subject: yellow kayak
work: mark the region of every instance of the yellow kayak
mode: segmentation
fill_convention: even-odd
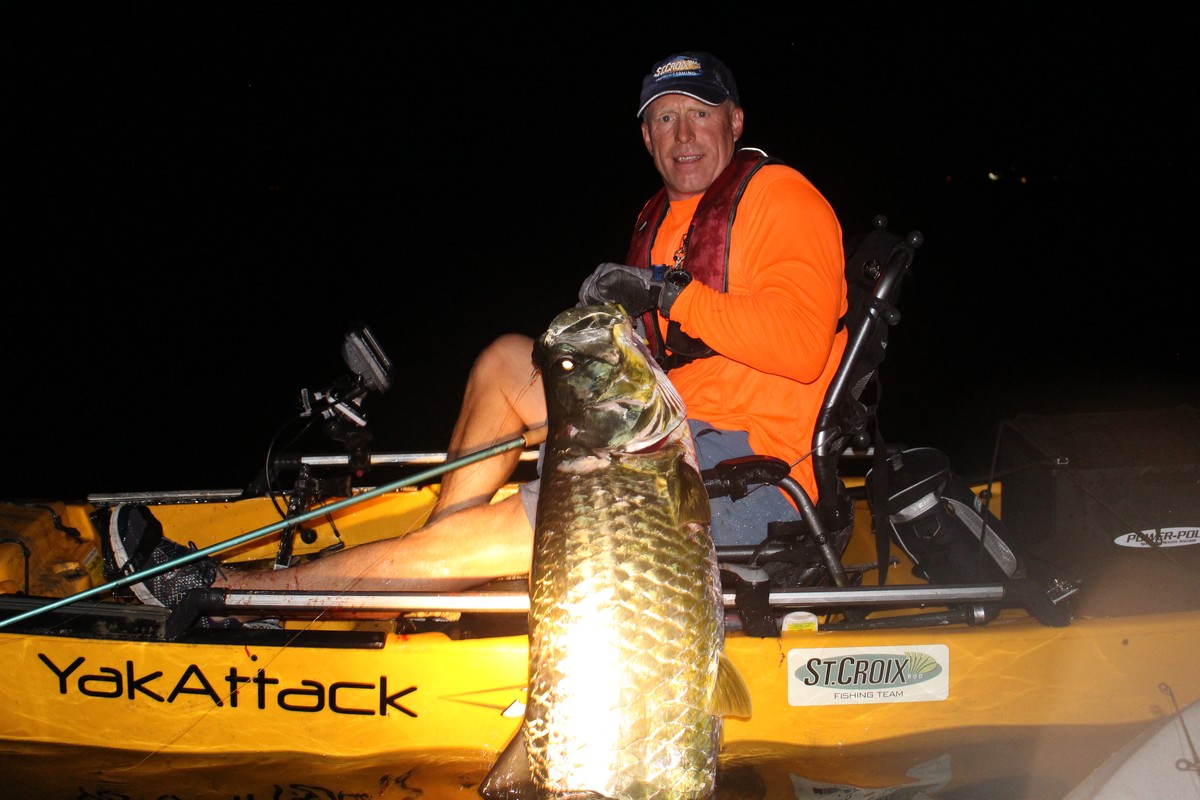
[[[280,516],[268,498],[130,495],[92,498],[86,503],[0,503],[6,544],[0,549],[0,619],[25,618],[0,630],[0,758],[14,781],[63,781],[62,796],[100,797],[113,786],[137,790],[124,796],[293,796],[270,792],[298,783],[347,796],[388,796],[419,788],[424,796],[469,796],[521,722],[526,681],[525,586],[519,578],[456,594],[364,594],[231,597],[271,621],[234,630],[172,630],[168,612],[105,594],[37,613],[39,608],[101,585],[102,521],[117,503],[142,503],[162,522],[166,535],[207,547],[273,524]],[[1028,796],[1061,796],[1131,738],[1200,699],[1195,641],[1200,641],[1200,611],[1169,609],[1153,614],[1038,619],[1047,610],[986,585],[938,588],[917,577],[906,553],[899,551],[882,590],[867,571],[857,587],[813,587],[771,594],[783,621],[777,636],[753,635],[739,626],[736,594],[727,591],[727,653],[749,683],[754,712],[750,719],[727,719],[722,761],[727,791],[742,781],[793,797],[831,787],[963,786],[1020,776],[1046,788]],[[294,555],[302,558],[420,526],[436,496],[437,484],[389,491],[312,519],[294,542]],[[940,605],[999,605],[1001,612],[976,624],[924,624]],[[882,618],[912,616],[915,621],[878,629],[838,629],[846,609],[858,604],[882,609]],[[271,535],[228,550],[227,561],[271,569],[280,538]],[[862,499],[844,562],[869,562],[875,547]],[[917,681],[894,665],[924,663]],[[67,774],[49,766],[70,762]]]

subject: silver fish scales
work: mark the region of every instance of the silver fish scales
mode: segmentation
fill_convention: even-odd
[[[557,317],[534,348],[547,393],[548,425],[531,575],[530,685],[523,728],[481,789],[485,797],[580,797],[688,799],[708,797],[713,793],[723,714],[750,714],[745,684],[722,656],[723,612],[715,553],[709,528],[709,508],[682,402],[618,306],[573,308]]]

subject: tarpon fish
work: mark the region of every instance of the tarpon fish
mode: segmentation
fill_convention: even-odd
[[[749,717],[750,699],[745,683],[723,653],[723,607],[707,497],[681,399],[618,305],[576,307],[559,314],[535,343],[534,356],[544,381],[548,418],[530,583],[530,672],[525,716],[520,730],[479,789],[484,798],[585,798],[688,800],[713,795],[723,716]]]

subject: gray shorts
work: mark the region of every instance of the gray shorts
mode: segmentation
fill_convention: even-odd
[[[712,530],[715,543],[719,546],[755,544],[766,538],[768,522],[800,519],[800,514],[779,490],[772,486],[761,486],[736,502],[727,496],[710,500],[712,515]],[[701,469],[708,469],[727,459],[755,454],[748,445],[748,434],[743,431],[717,429],[702,421],[688,420],[697,449]],[[537,500],[540,484],[536,480],[520,485],[522,501],[531,526],[535,525]]]

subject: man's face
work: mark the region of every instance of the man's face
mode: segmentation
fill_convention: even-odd
[[[743,111],[729,100],[715,107],[682,94],[669,94],[656,99],[644,112],[641,128],[644,142],[663,180],[670,200],[680,200],[703,193],[730,162],[743,129]]]

